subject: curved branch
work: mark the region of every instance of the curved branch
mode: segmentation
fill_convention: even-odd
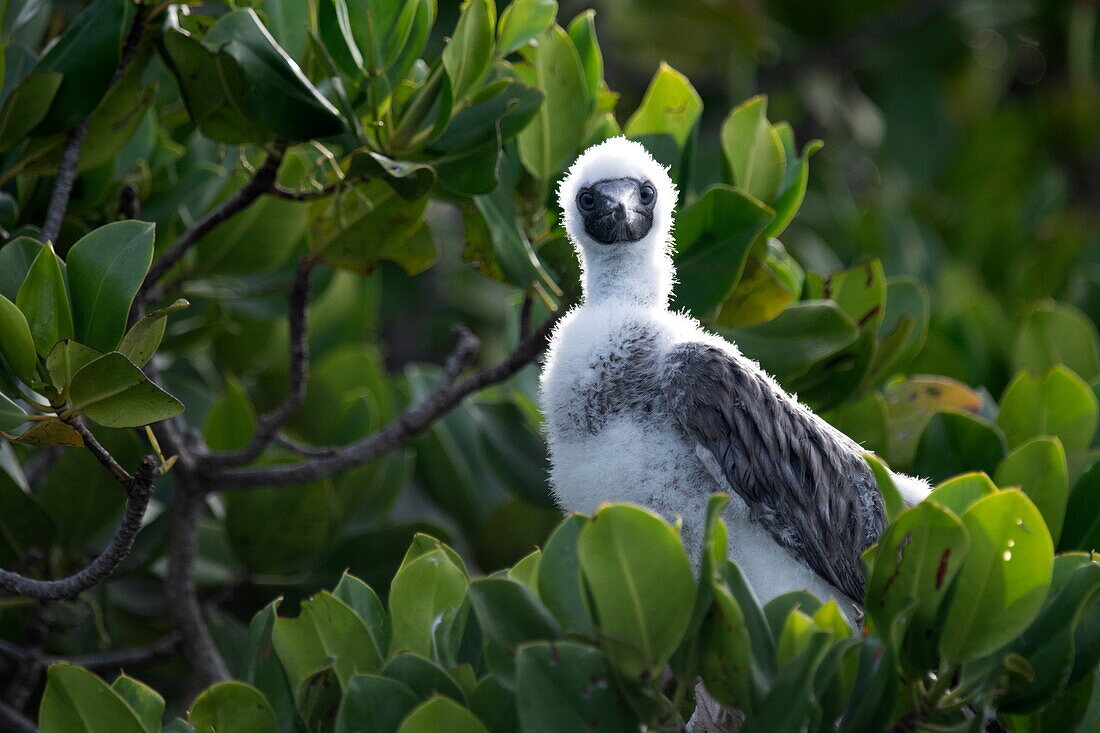
[[[316,260],[308,256],[299,261],[289,298],[289,323],[290,339],[289,380],[287,392],[282,402],[272,410],[261,415],[249,444],[241,450],[229,453],[211,454],[204,459],[205,465],[215,467],[243,466],[255,460],[272,443],[278,431],[301,407],[305,399],[308,377],[309,355],[307,334],[310,272]]]
[[[275,185],[277,172],[286,150],[286,144],[279,143],[269,154],[247,183],[232,196],[207,214],[189,228],[152,263],[140,290],[137,302],[144,303],[148,298],[149,291],[188,251],[194,245],[220,224],[244,209],[265,193],[271,192]]]
[[[128,557],[141,526],[145,511],[153,492],[153,484],[158,474],[157,462],[153,456],[144,456],[138,469],[128,484],[129,498],[121,521],[110,543],[88,566],[76,573],[65,578],[56,580],[35,580],[7,570],[0,570],[0,590],[10,594],[49,600],[72,598],[94,586],[107,577]]]
[[[295,464],[283,464],[237,471],[213,471],[203,475],[209,490],[237,490],[260,486],[286,485],[309,482],[370,462],[398,448],[411,438],[419,434],[472,393],[491,385],[503,382],[535,359],[545,348],[550,333],[557,320],[557,315],[547,320],[525,339],[502,361],[477,373],[458,383],[453,382],[458,374],[472,359],[477,348],[477,340],[467,330],[460,331],[458,344],[444,366],[443,377],[433,390],[421,400],[408,408],[388,424],[368,437],[341,447],[333,447],[330,453]]]
[[[148,666],[172,658],[180,646],[181,638],[177,633],[173,632],[147,645],[88,654],[69,656],[47,655],[0,639],[0,655],[19,662],[32,661],[47,666],[56,662],[66,662],[78,665],[92,671],[109,671],[121,668],[131,669]]]
[[[80,434],[85,446],[101,464],[111,472],[119,482],[128,489],[134,479],[99,442],[88,428],[77,419],[66,421]]]

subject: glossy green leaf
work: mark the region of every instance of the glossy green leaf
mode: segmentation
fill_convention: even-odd
[[[88,347],[72,339],[63,339],[57,343],[46,357],[46,367],[50,380],[57,389],[62,390],[67,388],[75,375],[86,365],[103,356],[102,352]]]
[[[392,581],[389,598],[389,608],[393,626],[390,652],[411,651],[424,657],[446,661],[451,650],[439,646],[459,615],[467,592],[467,579],[462,571],[443,550],[433,550],[403,565]]]
[[[1081,378],[1065,367],[1057,366],[1039,377],[1023,371],[1010,383],[1001,400],[1001,406],[997,421],[1006,434],[1010,446],[1014,447],[1037,435],[1052,435],[1060,439],[1068,454],[1083,450],[1090,445],[1097,427],[1099,410],[1096,397]]]
[[[920,282],[912,278],[888,278],[886,285],[885,314],[877,332],[878,342],[871,368],[872,374],[879,378],[887,377],[906,366],[923,345],[928,331],[930,305],[927,290]]]
[[[817,299],[821,298],[833,300],[864,332],[876,330],[883,322],[886,293],[886,281],[881,262],[877,260],[871,260],[855,267],[840,271],[824,278],[814,276],[808,280],[806,297]]]
[[[4,394],[0,392],[0,430],[9,431],[14,429],[27,422],[27,413],[18,405]]]
[[[601,733],[633,733],[638,727],[614,680],[607,658],[597,649],[573,641],[532,643],[520,648],[516,657],[517,677],[517,706],[521,729],[551,733],[574,733],[578,731],[597,731]]]
[[[923,429],[914,458],[913,472],[934,482],[941,481],[963,472],[976,469],[992,474],[1007,452],[1005,436],[997,426],[978,416],[946,411],[933,415]]]
[[[497,54],[506,55],[531,42],[554,22],[557,11],[557,2],[553,0],[513,0],[503,11],[500,18],[497,45]]]
[[[424,658],[408,652],[401,652],[394,656],[387,662],[382,671],[384,677],[398,681],[407,686],[420,700],[426,700],[435,695],[444,695],[464,704],[466,699],[462,690],[446,672],[435,664]]]
[[[910,466],[925,426],[932,416],[945,410],[976,415],[983,408],[983,398],[967,385],[951,378],[925,375],[918,375],[903,381],[891,383],[883,391],[888,413],[890,444],[888,456],[892,465],[901,467]]]
[[[36,239],[26,236],[19,236],[0,246],[0,294],[12,301],[16,301],[18,291],[31,267],[44,245]]]
[[[122,339],[117,350],[122,353],[136,365],[142,367],[148,362],[159,347],[164,335],[167,324],[167,316],[172,313],[189,307],[190,303],[185,299],[178,299],[170,305],[152,312],[145,316],[132,326]]]
[[[820,140],[812,140],[804,146],[801,155],[796,156],[792,145],[790,150],[784,149],[787,167],[780,182],[778,195],[772,204],[777,215],[765,231],[766,237],[777,237],[785,230],[800,208],[806,192],[809,176],[809,159],[824,146]],[[786,123],[781,123],[775,127],[782,140]]]
[[[406,685],[391,679],[372,675],[355,675],[349,680],[335,723],[335,733],[388,733],[397,729],[401,722],[421,701]]]
[[[759,681],[759,674],[754,668],[750,638],[744,615],[735,599],[722,584],[714,588],[714,601],[701,629],[701,676],[708,692],[723,705],[751,714],[754,706],[754,682]]]
[[[111,689],[123,699],[137,716],[146,733],[161,733],[161,721],[164,715],[165,703],[163,697],[150,687],[131,677],[122,674],[111,684]]]
[[[68,279],[74,314],[75,335],[78,341],[100,351],[111,351],[118,345],[124,333],[131,304],[149,268],[152,259],[155,227],[152,223],[131,220],[112,223],[95,230],[82,238],[71,248],[66,258]]]
[[[1081,312],[1068,304],[1044,303],[1035,308],[1026,318],[1017,333],[1012,353],[1012,364],[1015,372],[1025,370],[1035,374],[1039,374],[1056,365],[1064,365],[1088,382],[1100,374],[1100,363],[1098,355],[1100,344],[1096,326]]]
[[[39,252],[19,289],[15,302],[26,318],[39,356],[45,357],[56,342],[64,338],[70,338],[74,335],[72,311],[60,261],[50,246],[44,246]]]
[[[513,662],[516,647],[524,642],[556,639],[563,634],[559,624],[526,587],[515,581],[501,578],[486,578],[473,581],[469,586],[470,601],[486,644],[486,664],[507,686],[514,676]]]
[[[444,48],[442,59],[452,84],[455,101],[464,99],[484,77],[492,62],[493,39],[496,22],[496,6],[489,0],[468,0],[464,5],[450,43]]]
[[[334,660],[334,668],[341,687],[345,689],[353,675],[360,673],[376,673],[382,669],[385,652],[376,646],[364,623],[347,604],[326,592],[322,592],[302,604],[300,616],[296,619],[280,618],[276,620],[272,638],[274,647],[294,689],[299,691],[310,676],[325,667]]]
[[[62,74],[54,71],[45,71],[28,74],[5,100],[0,111],[0,151],[4,151],[23,141],[28,135],[45,117],[63,80]]]
[[[956,517],[961,517],[972,504],[985,497],[997,493],[997,487],[986,473],[980,472],[972,472],[956,476],[936,486],[926,499],[949,509]]]
[[[676,532],[658,516],[638,507],[620,505],[601,508],[581,533],[578,550],[582,572],[588,583],[608,655],[613,665],[628,679],[653,679],[679,644],[691,617],[695,584],[691,569]]]
[[[38,729],[44,733],[71,733],[76,730],[85,733],[144,733],[142,725],[135,714],[123,699],[105,683],[88,670],[69,663],[56,663],[50,666],[38,713]]]
[[[813,717],[816,705],[812,691],[814,677],[829,647],[832,634],[819,630],[810,635],[801,654],[784,667],[776,678],[768,694],[760,705],[755,716],[741,729],[747,733],[762,733],[769,731],[801,730]]]
[[[735,342],[744,354],[760,362],[761,366],[782,381],[787,380],[804,373],[816,362],[853,343],[858,336],[858,326],[833,303],[826,301],[806,301],[791,305],[772,321],[749,329],[726,330],[722,333]]]
[[[1039,512],[1025,495],[1017,491],[1002,491],[977,501],[961,518],[971,540],[970,551],[957,577],[955,593],[944,617],[940,645],[940,652],[951,662],[965,662],[990,654],[1014,638],[1030,624],[1043,604],[1049,586],[1053,561],[1053,548],[1050,536]]]
[[[34,341],[26,318],[16,305],[0,294],[0,352],[17,377],[27,385],[36,379],[37,358]]]
[[[586,517],[574,514],[565,519],[551,535],[544,546],[538,574],[538,595],[567,631],[591,635],[594,630],[593,622],[585,600],[577,545],[582,531],[590,520]]]
[[[249,626],[245,647],[245,658],[248,662],[241,679],[259,690],[268,701],[280,722],[280,733],[289,733],[294,730],[293,724],[297,717],[294,695],[273,643],[274,628],[277,622],[277,612],[281,599],[277,598],[254,615]]]
[[[310,249],[320,253],[327,264],[362,274],[368,273],[383,259],[395,261],[413,272],[421,271],[422,254],[407,245],[421,228],[427,201],[422,198],[411,202],[399,196],[384,182],[375,180],[335,197],[327,197],[314,203],[310,208],[308,234]]]
[[[349,159],[346,175],[351,178],[363,177],[382,178],[400,195],[409,201],[413,201],[426,195],[436,181],[435,169],[425,163],[395,160],[375,152],[361,149],[354,152]]]
[[[702,100],[686,76],[662,61],[650,82],[639,106],[627,121],[623,129],[626,136],[642,142],[657,160],[672,167],[673,179],[678,178],[683,157],[702,112]]]
[[[11,441],[15,443],[39,447],[65,446],[70,447],[83,447],[84,443],[82,438],[76,430],[66,423],[54,418],[37,421],[23,433]],[[9,413],[9,419],[19,419],[17,414]],[[7,397],[0,399],[0,403],[7,401]]]
[[[1018,487],[1028,496],[1040,511],[1053,539],[1057,542],[1062,530],[1068,496],[1068,470],[1065,452],[1057,438],[1040,437],[1021,444],[1006,457],[994,474],[994,481],[1001,488]]]
[[[35,130],[36,135],[63,132],[75,126],[88,116],[107,90],[119,62],[123,40],[129,30],[134,11],[134,5],[113,0],[97,0],[89,5],[72,22],[66,31],[34,67],[34,72],[56,72],[62,75],[61,83],[44,118]]]
[[[727,298],[738,283],[751,247],[774,214],[770,209],[728,186],[714,185],[678,216],[676,225],[677,249],[675,259],[678,281],[675,289],[674,308],[686,308],[698,317],[705,318]]]
[[[242,682],[230,681],[218,683],[204,691],[195,701],[188,714],[188,721],[199,731],[273,731],[277,729],[277,721],[270,705],[258,690]]]
[[[516,72],[522,82],[544,92],[545,99],[539,112],[518,136],[519,155],[524,167],[536,178],[547,181],[555,177],[575,154],[583,136],[588,107],[585,77],[577,49],[563,29],[555,24],[537,39],[537,44],[523,48],[523,59],[515,64]]]
[[[744,328],[764,323],[776,317],[784,308],[797,299],[802,292],[806,274],[795,260],[788,254],[781,243],[774,239],[767,241],[767,252],[763,258],[750,256],[745,263],[744,270],[732,293],[726,298],[714,320],[716,325],[729,328]]]
[[[484,725],[468,710],[447,697],[434,697],[421,704],[408,715],[398,729],[398,733],[436,733],[440,731],[453,731],[453,733],[489,733]]]
[[[111,352],[89,363],[73,376],[69,390],[70,412],[84,414],[93,421],[106,427],[137,427],[165,420],[182,412],[184,408],[180,402],[151,382],[135,365],[119,352]]]
[[[594,20],[595,10],[584,10],[569,23],[568,34],[579,54],[583,68],[590,108],[590,113],[596,111],[603,81],[604,71],[604,65],[602,53],[597,40]]]
[[[731,173],[731,182],[739,189],[761,201],[770,203],[774,198],[786,168],[783,145],[777,132],[767,119],[767,96],[760,95],[751,98],[734,108],[723,123],[721,133],[722,149]]]
[[[1060,552],[1071,550],[1100,551],[1100,512],[1095,511],[1096,506],[1100,506],[1100,461],[1092,465],[1078,481],[1071,492],[1067,503],[1063,528],[1058,546]]]
[[[345,572],[333,592],[334,596],[348,605],[363,622],[371,636],[375,646],[384,655],[389,647],[391,635],[391,623],[383,605],[373,590],[361,580]]]

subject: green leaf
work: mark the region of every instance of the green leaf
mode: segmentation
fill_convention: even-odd
[[[56,419],[50,419],[37,421],[23,433],[11,442],[40,447],[64,446],[71,447],[84,447],[84,441],[78,432],[68,424]],[[18,415],[9,412],[9,419],[18,419]],[[1,396],[0,403],[6,402],[8,398]]]
[[[349,682],[338,712],[335,725],[335,733],[388,733],[397,729],[403,719],[419,704],[420,700],[406,685],[391,679],[370,675],[354,675]]]
[[[182,412],[184,408],[180,402],[154,384],[131,362],[121,353],[111,352],[84,366],[72,379],[69,390],[70,412],[74,414],[84,414],[93,421],[106,427],[128,428],[146,425],[170,418]]]
[[[888,377],[906,365],[913,358],[923,345],[927,334],[930,306],[927,291],[921,283],[911,278],[889,278],[886,284],[886,295],[885,314],[877,333],[878,341],[870,372],[877,378]]]
[[[185,299],[180,298],[166,307],[157,310],[145,316],[132,326],[122,339],[117,349],[136,365],[143,368],[148,362],[159,347],[164,335],[167,323],[166,319],[169,314],[189,307],[190,303]]]
[[[58,390],[67,389],[76,373],[88,364],[104,356],[101,352],[86,346],[71,339],[63,339],[57,343],[46,357],[46,367],[52,383]]]
[[[111,351],[117,346],[125,331],[130,307],[151,263],[153,251],[155,227],[153,223],[130,220],[111,223],[97,229],[81,238],[70,250],[67,256],[67,273],[74,314],[76,340],[100,351]]]
[[[577,544],[582,531],[590,520],[586,517],[574,514],[565,519],[550,536],[543,549],[538,576],[538,595],[567,631],[593,636],[594,626],[585,601]]]
[[[735,342],[745,355],[760,362],[761,366],[782,382],[803,374],[815,363],[851,344],[858,338],[858,326],[833,303],[826,301],[805,301],[791,305],[772,321],[749,329],[726,330],[722,333]]]
[[[16,376],[26,384],[31,384],[36,378],[37,359],[34,341],[26,318],[16,305],[0,294],[0,352]]]
[[[423,217],[427,202],[425,198],[409,201],[399,196],[384,181],[374,180],[338,196],[321,199],[310,207],[308,235],[311,250],[320,253],[327,264],[362,274],[368,273],[383,259],[394,261],[415,273],[423,269],[423,253],[406,245],[422,227]]]
[[[1100,505],[1100,462],[1095,462],[1078,481],[1069,497],[1066,509],[1064,526],[1058,546],[1060,552],[1071,550],[1081,550],[1085,551],[1100,550],[1100,513],[1094,509]]]
[[[557,2],[553,0],[514,0],[504,10],[500,18],[497,45],[497,53],[503,57],[530,43],[553,23],[557,12]]]
[[[445,638],[460,615],[467,592],[467,581],[464,573],[443,550],[436,549],[424,554],[403,565],[394,578],[390,589],[389,606],[393,629],[390,652],[411,651],[424,657],[449,662],[453,649],[447,649]]]
[[[1055,303],[1043,303],[1030,312],[1017,333],[1012,353],[1012,364],[1014,372],[1024,370],[1037,374],[1059,364],[1064,365],[1087,381],[1094,379],[1100,372],[1097,327],[1081,311],[1067,304]]]
[[[50,246],[43,246],[39,252],[19,289],[15,302],[19,309],[25,315],[39,356],[45,357],[56,342],[64,338],[70,338],[74,335],[72,312],[60,261]]]
[[[537,580],[542,556],[541,550],[536,549],[516,562],[514,566],[507,571],[507,577],[527,588],[537,600],[538,596]]]
[[[806,144],[800,156],[795,157],[793,149],[789,151],[783,146],[788,165],[779,186],[779,193],[772,205],[776,212],[776,217],[764,232],[766,237],[778,237],[786,228],[801,207],[807,187],[809,175],[809,158],[824,146],[821,140],[813,140]],[[775,128],[782,138],[784,130],[790,130],[786,123],[781,123]]]
[[[6,150],[26,139],[30,133],[45,117],[63,80],[63,74],[51,71],[45,71],[28,74],[8,96],[0,109],[0,151]]]
[[[726,298],[713,322],[718,326],[730,328],[750,327],[773,319],[788,305],[800,297],[806,277],[805,272],[778,240],[770,239],[766,245],[766,255],[762,258],[750,256],[745,263],[744,270],[732,293]]]
[[[549,733],[575,733],[579,731],[596,731],[600,733],[634,733],[638,726],[619,690],[606,657],[593,647],[569,641],[532,643],[521,647],[516,656],[517,678],[517,706],[521,729]]]
[[[240,450],[249,444],[256,427],[256,414],[246,391],[239,381],[230,375],[226,377],[226,387],[224,392],[210,407],[205,417],[203,431],[203,438],[209,448],[216,451],[229,451]]]
[[[934,502],[948,509],[958,517],[962,516],[972,504],[985,497],[997,493],[997,487],[985,473],[979,472],[972,472],[956,476],[936,486],[925,500]]]
[[[33,132],[38,135],[63,132],[82,122],[92,111],[107,91],[120,59],[123,40],[129,30],[135,5],[114,0],[97,0],[87,6],[81,14],[74,19],[66,31],[34,67],[34,72],[59,72],[63,77],[45,117]]]
[[[561,27],[554,25],[538,38],[537,44],[523,48],[523,58],[515,64],[515,71],[522,82],[544,92],[545,99],[539,112],[518,136],[519,155],[524,167],[536,178],[545,181],[553,179],[575,154],[583,136],[588,107],[585,77],[577,49]]]
[[[510,187],[502,185],[489,195],[474,197],[474,203],[484,222],[492,255],[506,281],[521,288],[526,288],[535,283],[552,282],[535,252],[521,224]]]
[[[872,470],[878,490],[882,496],[885,510],[887,523],[892,523],[906,510],[905,503],[894,481],[891,473],[885,464],[875,456],[870,454],[865,454],[864,459]]]
[[[1038,510],[1023,493],[1009,490],[985,497],[971,506],[961,518],[971,539],[971,548],[957,578],[954,595],[943,621],[940,651],[949,660],[956,663],[974,660],[992,653],[1013,639],[1031,623],[1043,604],[1050,582],[1053,560],[1053,547],[1049,533]]]
[[[709,694],[724,706],[744,711],[748,715],[752,715],[754,704],[754,684],[761,681],[759,671],[754,668],[750,638],[744,615],[738,603],[723,585],[714,587],[714,601],[701,629],[701,667],[700,674]]]
[[[733,108],[723,123],[721,133],[722,150],[731,173],[731,182],[739,189],[763,202],[773,201],[786,168],[783,146],[778,133],[767,119],[767,96],[758,95]]]
[[[457,733],[489,733],[484,725],[468,710],[446,697],[433,697],[420,705],[407,716],[398,729],[398,733],[435,733],[442,731]]]
[[[49,668],[45,690],[42,696],[38,716],[39,730],[43,733],[71,733],[76,730],[85,733],[144,733],[141,722],[123,699],[105,683],[89,671],[70,663],[55,663]]]
[[[925,426],[921,434],[914,460],[913,469],[916,474],[937,482],[966,471],[979,470],[992,473],[1003,458],[1007,450],[1005,437],[995,425],[978,416],[946,411],[934,415]]]
[[[1028,496],[1040,511],[1053,539],[1057,541],[1061,534],[1068,496],[1068,470],[1065,452],[1058,438],[1039,437],[1022,444],[1008,455],[997,469],[994,478],[995,483],[1001,488],[1018,487]]]
[[[472,582],[469,587],[470,601],[486,644],[486,661],[489,668],[508,686],[514,676],[513,661],[516,647],[523,642],[542,640],[554,640],[561,636],[562,630],[554,618],[528,589],[516,581],[500,578],[483,578]]]
[[[883,392],[888,411],[890,444],[888,455],[892,466],[901,467],[911,465],[921,435],[925,426],[934,414],[946,410],[976,414],[983,408],[983,398],[968,386],[952,378],[921,375],[887,385]]]
[[[23,557],[32,547],[49,547],[55,535],[55,523],[36,496],[32,495],[0,466],[0,560],[6,568],[13,562]],[[4,409],[2,404],[6,399],[0,393],[0,415]],[[0,451],[11,451],[7,446]],[[7,429],[0,421],[0,427]]]
[[[255,614],[249,626],[244,658],[249,660],[241,680],[257,688],[267,699],[281,724],[279,730],[288,733],[296,730],[293,723],[297,718],[294,695],[281,662],[274,651],[273,638],[274,629],[277,622],[277,612],[281,599],[277,598]]]
[[[384,656],[388,649],[392,633],[390,620],[381,602],[372,589],[361,580],[345,571],[333,592],[334,596],[348,605],[363,622],[371,636],[375,646]]]
[[[570,23],[568,27],[568,34],[578,52],[582,65],[588,94],[590,113],[596,111],[603,81],[604,71],[604,64],[601,50],[598,44],[594,22],[595,10],[585,10],[578,14]]]
[[[1087,449],[1096,431],[1099,410],[1096,397],[1086,383],[1077,375],[1063,366],[1057,366],[1039,377],[1023,371],[1009,384],[1002,398],[997,422],[1005,432],[1010,446],[1015,447],[1037,435],[1049,435],[1058,437],[1069,454]]]
[[[364,59],[352,33],[350,14],[346,0],[321,0],[317,8],[317,23],[319,37],[325,48],[342,71],[350,77],[355,78],[364,73]]]
[[[382,671],[384,677],[403,683],[421,700],[426,700],[435,695],[445,695],[465,705],[466,698],[462,690],[446,672],[435,664],[424,658],[408,652],[402,652],[392,657],[386,664]]]
[[[274,712],[262,693],[247,684],[235,681],[217,683],[203,692],[195,701],[188,714],[188,721],[199,731],[273,731],[277,729],[277,722]]]
[[[163,697],[154,690],[137,680],[122,674],[111,684],[111,689],[121,697],[137,715],[146,733],[161,733],[161,723],[165,710],[165,703]]]
[[[293,688],[299,694],[308,678],[335,660],[335,671],[341,686],[345,690],[353,675],[360,673],[376,673],[382,669],[386,651],[378,648],[363,622],[348,605],[329,593],[323,591],[302,604],[300,616],[296,619],[278,618],[275,622],[272,640]]]
[[[861,332],[873,332],[883,323],[886,292],[886,281],[881,262],[876,259],[848,269],[842,270],[824,278],[814,275],[808,279],[806,299],[832,299],[860,328]]]
[[[889,640],[895,649],[911,658],[916,656],[916,668],[925,669],[921,664],[936,661],[927,659],[929,642],[938,631],[937,615],[952,583],[967,556],[970,542],[962,523],[950,512],[929,501],[925,501],[902,513],[887,529],[879,541],[873,568],[868,581],[865,607],[883,638]]]
[[[0,294],[14,302],[17,298],[18,291],[35,260],[43,248],[43,244],[36,239],[26,236],[19,236],[0,246]]]
[[[694,577],[676,531],[657,515],[638,507],[612,504],[600,509],[582,532],[578,546],[581,569],[588,583],[609,658],[614,666],[628,679],[639,680],[654,679],[679,644],[691,618],[695,587]]]
[[[677,249],[675,260],[678,278],[673,305],[674,309],[686,308],[699,318],[706,318],[729,296],[740,279],[751,247],[774,214],[769,208],[727,186],[716,185],[709,188],[678,216],[676,227]]]
[[[470,709],[489,729],[491,733],[511,733],[519,729],[516,695],[506,688],[491,674],[481,680],[470,697]]]
[[[770,731],[785,731],[802,730],[814,716],[817,705],[813,693],[813,685],[815,674],[830,646],[831,633],[819,630],[810,635],[801,654],[784,667],[776,678],[768,694],[762,702],[755,716],[741,729],[746,733],[762,733]]]
[[[414,201],[425,196],[435,183],[436,177],[434,169],[425,163],[394,160],[375,152],[364,149],[359,149],[352,153],[348,161],[346,175],[351,178],[363,177],[382,178],[401,196],[410,201]]]
[[[466,0],[450,43],[444,48],[442,56],[443,63],[452,84],[454,98],[456,102],[463,100],[475,89],[488,71],[492,62],[494,29],[496,22],[496,6],[489,0]]]
[[[641,141],[657,159],[676,168],[702,113],[703,103],[697,92],[686,77],[662,61],[650,82],[641,102],[624,126],[625,136]]]

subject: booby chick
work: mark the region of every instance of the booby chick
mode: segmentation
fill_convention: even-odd
[[[859,446],[802,405],[733,344],[703,329],[695,319],[668,309],[674,278],[672,224],[677,192],[667,172],[637,143],[616,137],[586,150],[573,165],[558,189],[563,222],[582,265],[583,302],[564,316],[554,331],[541,377],[541,403],[546,420],[553,490],[563,509],[590,514],[605,502],[631,502],[647,506],[669,518],[681,517],[684,546],[698,554],[708,497],[715,491],[728,491],[733,497],[724,517],[730,529],[730,556],[741,568],[762,603],[791,590],[808,590],[822,598],[861,600],[864,586],[860,552],[878,539],[884,524],[882,500]],[[897,484],[908,504],[916,503],[928,493],[927,482],[898,475]]]

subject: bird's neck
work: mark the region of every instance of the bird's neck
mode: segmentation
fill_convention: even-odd
[[[672,288],[674,270],[672,260],[663,247],[645,246],[640,242],[633,244],[622,244],[586,249],[582,254],[583,275],[582,280],[585,304],[667,308]]]

